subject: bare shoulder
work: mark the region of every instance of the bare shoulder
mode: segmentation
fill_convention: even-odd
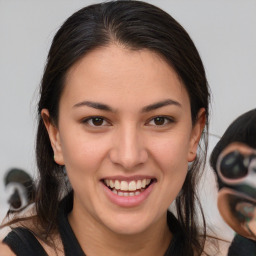
[[[5,244],[4,243],[0,242],[0,248],[1,256],[14,256],[17,254],[14,254],[10,248]]]

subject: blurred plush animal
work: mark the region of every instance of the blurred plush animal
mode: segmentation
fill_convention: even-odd
[[[228,256],[256,256],[256,108],[240,116],[233,122],[230,125],[213,150],[210,159],[210,164],[216,173],[219,187],[218,200],[218,208],[224,220],[236,233],[228,252]]]
[[[7,196],[7,199],[9,207],[9,213],[17,211],[20,211],[26,207],[32,200],[34,196],[35,192],[35,188],[34,183],[30,175],[25,171],[21,169],[15,168],[11,168],[6,174],[4,180],[5,188]]]

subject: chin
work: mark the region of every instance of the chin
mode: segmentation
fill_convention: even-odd
[[[142,233],[146,231],[152,227],[155,222],[155,218],[152,216],[146,216],[146,214],[144,214],[136,212],[136,213],[129,214],[125,213],[127,214],[112,215],[112,218],[107,220],[106,221],[102,220],[107,228],[111,230],[114,233],[121,235],[134,235]]]
[[[124,224],[119,223],[119,225],[111,225],[111,227],[109,227],[113,233],[124,236],[127,236],[140,234],[146,231],[148,227],[148,226],[141,225],[137,225],[135,224],[131,225],[130,223]]]

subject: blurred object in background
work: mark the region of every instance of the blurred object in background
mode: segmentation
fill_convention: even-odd
[[[12,216],[12,213],[22,214],[24,216],[29,213],[29,209],[28,205],[32,203],[35,195],[35,187],[34,182],[30,175],[25,171],[21,169],[17,168],[10,168],[6,173],[2,181],[4,184],[5,189],[1,189],[2,183],[0,186],[0,191],[1,195],[0,200],[0,224],[4,224],[6,221],[10,220],[9,217]],[[0,240],[4,238],[11,230],[9,226],[0,229]]]
[[[240,142],[234,142],[230,144],[223,150],[218,158],[217,165],[217,172],[218,176],[224,184],[222,188],[219,190],[218,203],[219,210],[223,218],[230,227],[237,233],[246,238],[256,241],[256,150]]]
[[[210,164],[217,176],[218,186],[218,208],[221,215],[227,224],[236,232],[228,251],[228,256],[256,256],[256,108],[255,108],[239,116],[231,123],[213,150],[210,157]]]
[[[7,172],[5,176],[4,181],[6,192],[6,196],[9,207],[9,209],[8,213],[14,212],[15,211],[19,211],[23,209],[29,204],[31,203],[33,198],[34,198],[35,192],[35,188],[34,183],[31,177],[28,173],[21,169],[16,168],[12,168]]]

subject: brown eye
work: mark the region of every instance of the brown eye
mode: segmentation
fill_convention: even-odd
[[[101,118],[95,117],[96,118],[92,118],[91,121],[94,126],[101,126],[103,124],[104,120],[105,119]]]
[[[147,123],[150,126],[164,126],[174,122],[174,121],[171,117],[163,116],[157,116],[153,118]]]
[[[95,116],[97,117],[91,117],[84,120],[83,119],[83,123],[84,123],[92,127],[95,127],[108,126],[110,125],[104,118],[100,117]]]
[[[164,125],[166,120],[166,118],[162,117],[157,117],[153,119],[155,125]]]

